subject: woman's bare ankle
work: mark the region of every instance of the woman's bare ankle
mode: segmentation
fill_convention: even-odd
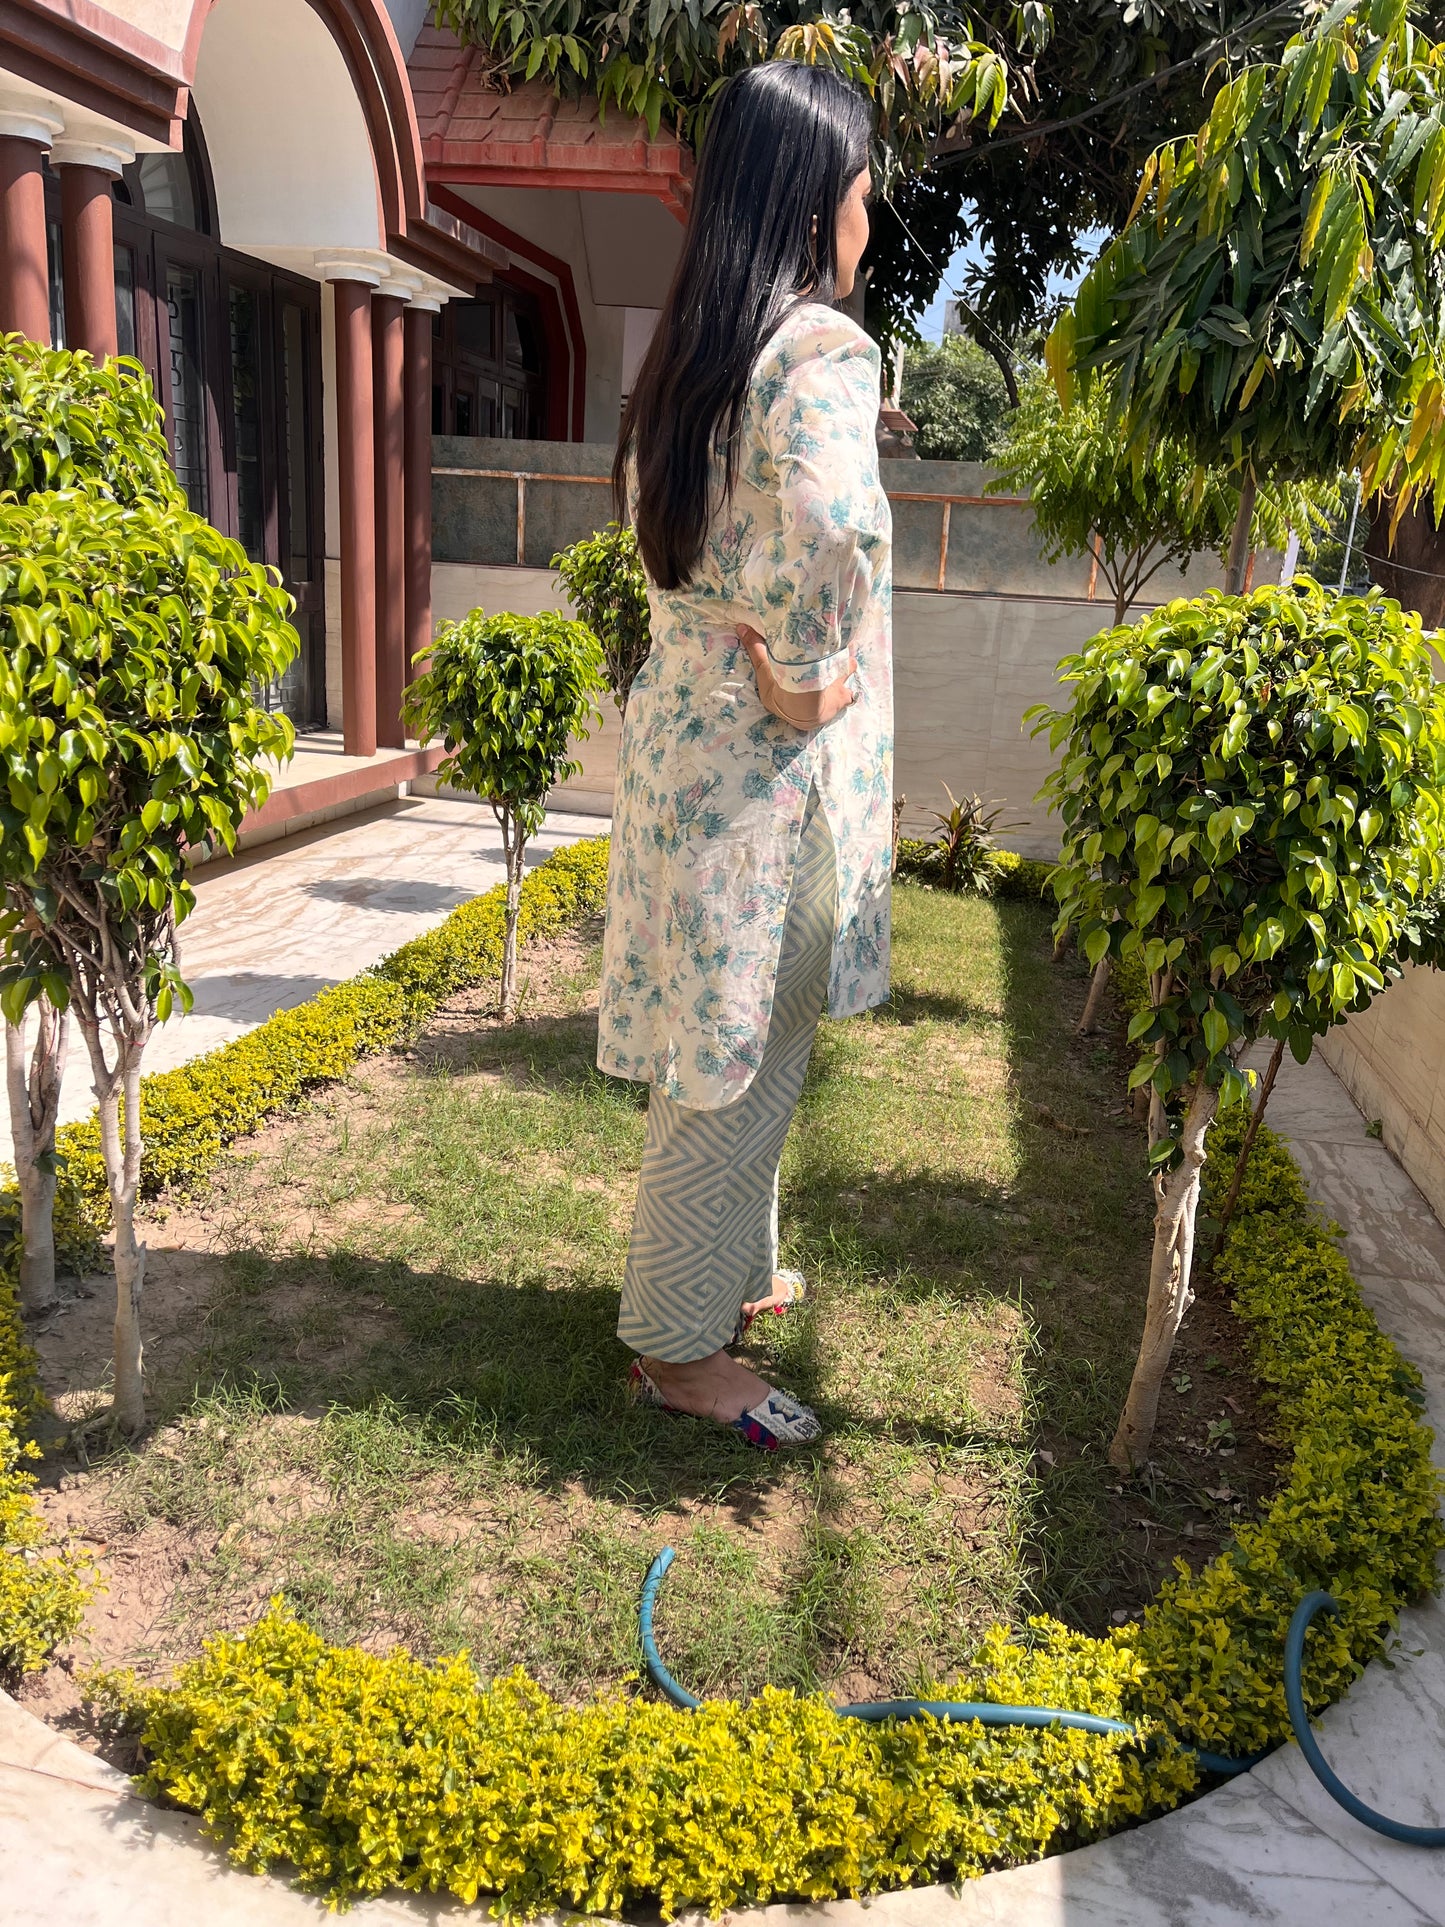
[[[644,1356],[641,1363],[672,1406],[689,1414],[730,1423],[768,1396],[768,1384],[722,1349],[702,1359],[683,1363],[671,1363]]]

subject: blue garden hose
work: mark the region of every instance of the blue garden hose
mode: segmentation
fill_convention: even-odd
[[[1302,1692],[1301,1673],[1305,1635],[1315,1616],[1323,1610],[1337,1616],[1340,1608],[1330,1593],[1314,1590],[1303,1598],[1293,1614],[1285,1645],[1284,1683],[1288,1710],[1295,1737],[1313,1773],[1335,1801],[1361,1823],[1389,1839],[1418,1846],[1445,1848],[1445,1826],[1423,1827],[1396,1821],[1373,1810],[1344,1785],[1324,1758],[1310,1726]]]
[[[1424,1846],[1445,1846],[1445,1828],[1407,1826],[1376,1813],[1343,1786],[1323,1758],[1309,1724],[1302,1691],[1301,1672],[1305,1634],[1315,1615],[1322,1610],[1338,1613],[1338,1605],[1328,1593],[1308,1593],[1294,1613],[1285,1643],[1285,1692],[1290,1719],[1306,1761],[1332,1797],[1362,1823],[1392,1839]],[[1136,1729],[1124,1721],[1066,1710],[992,1703],[903,1699],[836,1706],[837,1715],[872,1722],[913,1719],[926,1714],[945,1721],[976,1721],[988,1727],[1065,1727],[1100,1735],[1134,1736]],[[666,1697],[680,1707],[695,1711],[702,1703],[675,1681],[658,1654],[652,1620],[659,1586],[676,1558],[669,1545],[653,1560],[642,1589],[639,1620],[642,1647],[649,1675]],[[1258,1763],[1263,1754],[1235,1760],[1200,1748],[1189,1748],[1205,1773],[1225,1777],[1240,1774]]]

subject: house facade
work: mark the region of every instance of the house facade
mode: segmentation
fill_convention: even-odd
[[[150,373],[165,414],[176,472],[194,508],[279,571],[296,599],[300,657],[272,698],[317,745],[333,740],[351,801],[367,801],[370,767],[392,787],[428,760],[405,744],[398,707],[409,660],[432,636],[432,435],[598,443],[614,438],[627,383],[643,351],[679,250],[692,160],[676,140],[584,103],[558,103],[540,83],[501,91],[486,58],[430,24],[425,0],[0,0],[0,326],[52,344],[137,356]],[[347,798],[316,792],[309,812]]]

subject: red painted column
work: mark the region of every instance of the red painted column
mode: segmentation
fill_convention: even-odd
[[[45,153],[60,125],[44,118],[6,114],[0,117],[0,333],[17,332],[48,347],[51,343],[48,258],[43,166]]]
[[[415,676],[414,657],[430,649],[432,636],[432,336],[434,307],[414,304],[407,309],[406,322],[405,411],[405,622],[408,675]]]
[[[376,752],[377,613],[376,606],[375,488],[373,413],[372,282],[339,278],[334,282],[340,536],[342,685],[344,751],[348,755],[370,757]]]
[[[124,164],[118,156],[61,141],[52,153],[60,173],[61,189],[66,332],[68,347],[87,350],[98,360],[118,353],[115,276],[112,180]]]
[[[403,748],[405,737],[400,715],[402,691],[407,679],[405,589],[406,533],[404,489],[405,452],[404,411],[405,298],[385,292],[372,298],[377,637],[376,736],[380,747]]]

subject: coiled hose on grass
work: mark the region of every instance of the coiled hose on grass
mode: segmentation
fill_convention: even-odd
[[[1308,1593],[1294,1613],[1285,1643],[1285,1690],[1290,1719],[1305,1758],[1318,1779],[1335,1800],[1361,1822],[1389,1838],[1423,1846],[1445,1846],[1445,1828],[1408,1826],[1377,1813],[1345,1788],[1324,1759],[1309,1725],[1301,1681],[1304,1641],[1310,1622],[1322,1610],[1338,1613],[1338,1605],[1328,1593]],[[1096,1734],[1133,1736],[1137,1730],[1127,1722],[1071,1710],[970,1701],[903,1699],[837,1705],[838,1716],[873,1722],[914,1719],[927,1714],[944,1721],[976,1721],[985,1726],[1042,1728],[1060,1726]],[[654,1611],[660,1584],[677,1556],[669,1545],[653,1560],[642,1589],[639,1623],[644,1658],[650,1677],[667,1698],[682,1709],[696,1710],[702,1703],[674,1680],[658,1653],[654,1630]],[[1232,1759],[1200,1748],[1189,1748],[1205,1772],[1225,1778],[1245,1772],[1265,1756]]]

